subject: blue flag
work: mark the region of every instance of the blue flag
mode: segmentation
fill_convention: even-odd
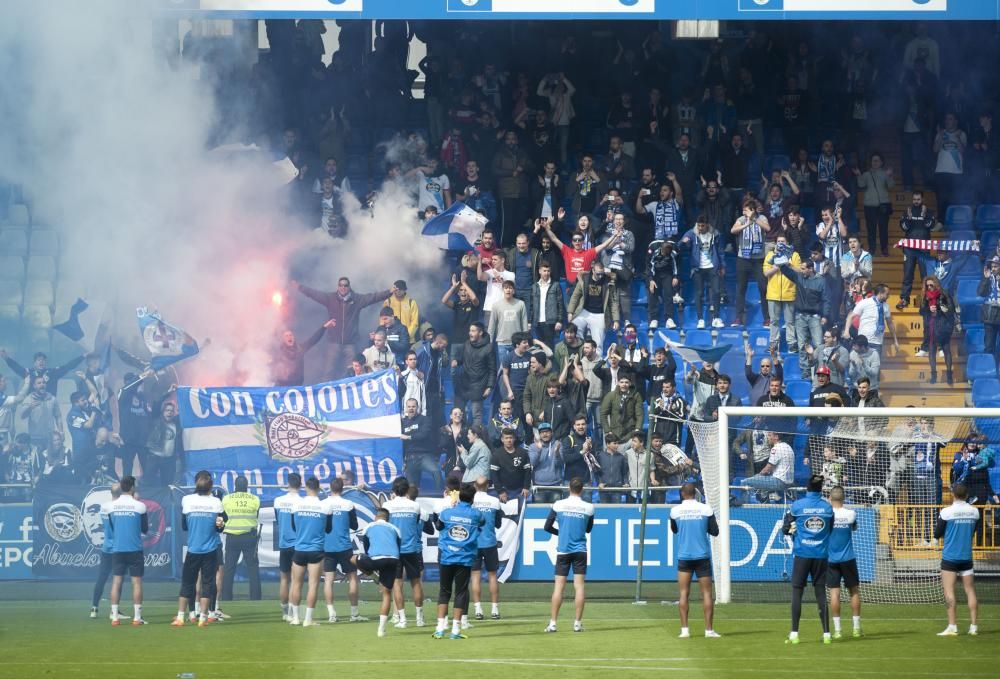
[[[721,359],[733,346],[729,344],[723,344],[712,346],[705,346],[683,345],[675,342],[663,336],[669,348],[679,354],[685,362],[690,363],[700,362],[711,363],[718,363]]]
[[[89,304],[81,298],[78,298],[71,308],[69,317],[66,321],[53,326],[53,329],[61,333],[73,341],[78,342],[84,337],[85,333],[79,321],[79,316],[89,308]]]
[[[488,218],[460,202],[455,202],[447,210],[426,222],[422,231],[423,236],[433,237],[438,240],[440,249],[467,251],[473,249],[476,240],[488,222]]]
[[[184,434],[185,482],[193,483],[195,474],[202,469],[210,471],[217,482],[241,473],[264,486],[264,499],[272,499],[286,483],[288,472],[297,471],[306,477],[314,475],[325,481],[348,469],[353,471],[356,479],[377,492],[387,490],[403,469],[398,381],[393,371],[383,371],[316,385],[285,387],[182,387],[177,390],[178,411]]]
[[[146,307],[139,307],[137,311],[139,330],[144,343],[151,355],[150,365],[153,370],[160,370],[177,362],[196,355],[200,350],[196,341],[185,332],[167,323],[155,312],[150,312]]]

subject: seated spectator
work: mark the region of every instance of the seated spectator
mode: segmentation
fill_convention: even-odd
[[[770,452],[767,463],[759,473],[743,481],[743,485],[758,490],[758,499],[763,502],[767,500],[769,494],[772,501],[780,501],[780,496],[774,496],[782,493],[794,483],[795,456],[791,446],[783,440],[786,435],[773,431],[768,431],[766,436],[770,447]]]

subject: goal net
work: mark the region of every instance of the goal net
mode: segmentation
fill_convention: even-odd
[[[940,506],[951,502],[950,485],[960,480],[970,488],[970,502],[980,506],[982,520],[974,542],[975,571],[978,579],[1000,578],[1000,509],[993,502],[990,480],[999,461],[993,447],[1000,453],[1000,410],[891,408],[740,408],[722,408],[718,423],[689,422],[699,461],[706,500],[717,512],[721,535],[713,542],[716,594],[719,602],[766,600],[768,592],[786,592],[792,568],[791,541],[781,533],[782,519],[790,504],[803,495],[808,477],[815,472],[825,477],[824,494],[838,485],[846,489],[847,505],[856,511],[858,526],[853,541],[862,582],[863,600],[882,603],[941,603],[939,580],[940,544],[932,537]],[[998,588],[995,579],[987,588]]]

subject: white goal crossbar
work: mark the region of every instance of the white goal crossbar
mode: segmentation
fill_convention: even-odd
[[[728,432],[730,421],[743,417],[794,418],[823,417],[907,418],[922,417],[946,417],[968,419],[977,418],[1000,419],[1000,408],[994,408],[914,407],[859,408],[855,407],[834,408],[814,407],[776,408],[768,407],[721,407],[719,411],[717,424],[718,432]],[[717,539],[715,575],[716,599],[719,603],[730,603],[732,596],[732,582],[730,530],[730,448],[728,435],[718,435],[718,487],[712,493],[706,482],[706,495],[710,505],[716,510],[720,533]]]

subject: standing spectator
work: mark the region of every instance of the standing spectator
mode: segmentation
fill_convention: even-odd
[[[843,219],[843,214],[840,207],[832,208],[828,206],[821,208],[821,221],[816,227],[816,237],[823,246],[824,255],[831,263],[835,267],[839,266],[844,242],[848,234],[847,227]]]
[[[748,283],[751,277],[757,282],[758,290],[763,293],[766,289],[766,281],[763,269],[763,263],[765,255],[764,234],[771,229],[766,217],[759,213],[759,202],[749,197],[743,203],[742,214],[732,226],[730,232],[738,237],[737,244],[737,276],[736,317],[732,326],[743,326],[745,321],[746,297]],[[765,328],[771,324],[768,307],[763,304],[762,310]]]
[[[33,445],[30,435],[22,433],[17,435],[9,444],[2,449],[4,458],[0,474],[5,484],[16,484],[23,487],[18,488],[6,489],[3,496],[6,501],[25,502],[30,502],[32,495],[32,490],[42,470],[40,457],[37,446]]]
[[[821,345],[823,328],[832,316],[833,310],[826,282],[822,277],[816,275],[815,264],[811,258],[802,263],[800,271],[795,270],[787,264],[781,265],[780,270],[795,284],[794,318],[796,338],[800,352],[807,345],[815,348]],[[808,366],[800,365],[803,380],[808,378]]]
[[[719,154],[719,160],[720,180],[733,194],[738,196],[748,189],[749,171],[751,152],[744,147],[744,138],[741,132],[734,132],[730,137],[729,142]],[[713,131],[710,125],[707,132],[711,144]]]
[[[700,214],[694,228],[686,232],[680,241],[680,245],[690,248],[689,262],[691,278],[694,282],[694,297],[692,304],[698,319],[696,328],[703,329],[706,324],[702,309],[705,292],[708,292],[708,314],[709,322],[714,329],[723,327],[724,323],[719,315],[720,307],[720,289],[724,280],[725,270],[721,240],[718,233],[711,227],[706,216]]]
[[[942,488],[940,453],[945,447],[945,443],[941,436],[934,431],[934,419],[930,417],[922,417],[918,420],[913,443],[913,472],[907,490],[907,501],[911,504],[935,506],[940,504]],[[931,546],[933,509],[919,510],[920,518],[916,527],[922,539],[921,546]]]
[[[913,69],[918,59],[922,60],[928,70],[936,76],[940,76],[940,60],[938,42],[928,35],[928,25],[924,22],[918,22],[915,27],[915,35],[906,45],[903,56],[903,65],[908,69]]]
[[[530,495],[531,477],[532,468],[527,450],[516,444],[514,431],[506,430],[501,435],[502,444],[500,448],[493,450],[490,463],[491,482],[501,502],[505,502],[519,495],[526,498]]]
[[[401,279],[394,282],[392,288],[390,288],[391,294],[382,305],[391,309],[394,315],[408,331],[410,344],[419,341],[418,332],[420,313],[417,302],[407,294],[407,282]]]
[[[532,356],[528,353],[531,343],[530,333],[525,332],[516,332],[512,337],[512,350],[504,354],[499,359],[505,399],[512,401],[513,414],[520,418],[523,413],[522,408],[525,398],[524,394],[529,376]]]
[[[635,248],[635,235],[629,230],[625,229],[625,215],[619,212],[614,215],[612,222],[607,228],[604,234],[614,239],[607,249],[602,251],[600,260],[617,292],[620,311],[621,315],[627,320],[631,315],[631,286],[634,275],[633,264],[633,255]]]
[[[58,382],[84,360],[84,355],[75,358],[56,368],[48,368],[47,363],[47,355],[43,352],[36,352],[33,356],[33,362],[31,368],[24,368],[16,361],[9,357],[5,349],[0,348],[0,358],[4,359],[10,369],[18,376],[22,378],[31,378],[32,389],[34,389],[35,378],[40,377],[44,380],[45,389],[53,396],[57,396]]]
[[[778,237],[784,235],[784,226],[788,212],[798,199],[799,190],[787,171],[776,171],[772,174],[777,176],[777,181],[769,182],[762,174],[762,184],[759,194],[759,199],[762,204],[762,213],[766,216],[771,227],[765,238],[767,250],[772,250]],[[784,184],[788,184],[790,195],[785,195]]]
[[[931,372],[929,382],[934,385],[937,381],[937,355],[939,349],[944,355],[946,370],[946,380],[949,385],[953,385],[951,339],[955,324],[955,308],[952,299],[941,287],[940,282],[934,275],[923,279],[924,294],[920,309],[923,319],[928,348],[928,355]]]
[[[827,138],[821,145],[821,152],[817,157],[816,162],[809,164],[810,170],[817,176],[816,202],[820,205],[829,205],[835,202],[834,184],[837,180],[838,175],[844,166],[844,160],[839,154],[835,153],[833,142]]]
[[[665,328],[674,329],[678,326],[675,321],[675,301],[680,289],[680,277],[675,241],[669,239],[651,244],[649,253],[648,278],[648,306],[649,326],[651,330],[659,327],[660,309],[661,299],[664,310]]]
[[[0,375],[0,451],[12,440],[14,433],[14,414],[17,407],[28,395],[31,384],[30,376],[24,377],[21,387],[15,395],[6,394],[7,380],[5,376]]]
[[[573,213],[577,215],[591,214],[597,206],[598,198],[607,192],[607,184],[594,167],[594,157],[586,152],[581,158],[580,170],[576,172],[569,186],[569,194],[572,199],[571,208]]]
[[[372,345],[362,352],[366,366],[369,371],[375,371],[384,370],[395,366],[396,358],[393,352],[389,347],[387,341],[387,334],[385,329],[380,327],[371,333]]]
[[[72,394],[70,399],[71,407],[67,415],[67,423],[72,443],[74,473],[78,479],[91,479],[97,466],[97,454],[96,445],[97,431],[101,424],[99,410],[90,403],[86,392],[77,391]]]
[[[973,177],[974,187],[977,191],[977,202],[990,203],[996,203],[1000,198],[998,182],[1000,178],[1000,154],[997,149],[1000,144],[997,132],[993,127],[993,112],[989,109],[984,107],[979,114],[978,123],[970,132],[971,151],[968,158],[969,174]]]
[[[767,393],[771,376],[784,380],[783,365],[776,347],[772,343],[769,348],[769,355],[762,358],[759,367],[760,373],[755,373],[752,368],[753,354],[752,348],[748,340],[744,340],[745,364],[745,375],[750,388],[748,403],[755,406],[763,396]]]
[[[48,390],[48,383],[44,374],[39,374],[39,369],[36,363],[31,392],[25,399],[20,410],[20,418],[27,421],[27,431],[31,440],[31,445],[38,449],[43,449],[49,444],[51,433],[55,431],[64,431],[60,407],[52,391]]]
[[[537,95],[548,99],[551,119],[556,131],[556,141],[558,146],[560,163],[566,164],[568,156],[568,146],[571,123],[575,115],[572,99],[576,89],[563,73],[550,74],[541,80],[536,91]]]
[[[496,198],[481,174],[477,160],[471,159],[466,162],[464,170],[465,174],[463,178],[456,183],[456,191],[455,200],[465,203],[469,207],[478,212],[485,215],[490,221],[496,221]],[[492,240],[492,231],[490,235]]]
[[[794,303],[796,296],[796,284],[782,272],[781,265],[786,263],[793,269],[798,269],[801,264],[798,253],[791,248],[785,235],[777,237],[775,249],[765,255],[763,266],[764,275],[767,280],[766,299],[772,321],[770,328],[770,345],[773,349],[779,346],[781,330],[781,320],[784,316],[786,342],[789,353],[796,353],[800,350],[797,338]]]
[[[635,179],[636,175],[634,153],[630,154],[623,149],[623,140],[620,135],[614,134],[609,138],[609,152],[601,158],[598,170],[606,179],[609,189],[613,188],[623,192],[631,181]]]
[[[585,485],[591,485],[595,461],[593,439],[587,435],[587,418],[579,413],[574,420],[572,430],[561,442],[561,447],[563,458],[565,479],[571,480],[575,478],[583,479]]]
[[[883,257],[888,257],[888,230],[889,220],[892,210],[892,190],[894,186],[892,167],[884,167],[883,156],[877,152],[870,155],[869,169],[862,173],[859,168],[851,168],[857,179],[857,186],[863,193],[864,214],[868,240],[869,251],[873,253],[880,251]],[[878,249],[881,242],[881,250]]]
[[[598,455],[599,468],[598,475],[598,488],[602,489],[606,487],[619,488],[626,486],[628,475],[628,461],[619,448],[619,438],[616,434],[609,432],[605,437],[604,448]],[[600,503],[620,504],[622,499],[622,491],[600,491]]]
[[[328,349],[325,361],[325,374],[327,379],[339,379],[347,368],[349,363],[358,352],[358,321],[361,310],[387,298],[391,293],[391,289],[364,294],[357,294],[352,290],[349,278],[339,277],[336,292],[322,292],[292,281],[291,286],[326,308],[328,318],[335,320],[337,324],[327,332]]]
[[[528,454],[533,475],[532,486],[559,486],[563,484],[564,475],[561,442],[553,439],[553,431],[551,425],[547,422],[541,422],[538,426],[538,440],[528,447]],[[551,503],[563,498],[563,493],[559,490],[534,490],[534,501],[541,503]]]
[[[516,238],[515,247],[506,250],[506,261],[514,275],[515,297],[528,305],[532,286],[537,279],[537,272],[540,265],[538,249],[530,248],[528,234],[519,234]]]
[[[848,394],[854,407],[865,408],[884,408],[885,404],[876,391],[871,390],[871,380],[866,377],[862,377],[855,381],[855,388]],[[857,419],[858,433],[862,438],[867,434],[882,432],[888,424],[888,418],[870,417],[861,417]]]
[[[935,186],[938,199],[938,208],[942,215],[946,214],[948,207],[958,200],[964,171],[964,155],[967,144],[966,132],[959,128],[957,114],[953,112],[947,112],[944,117],[944,127],[938,129],[932,148],[937,157],[935,169]]]
[[[841,386],[847,384],[846,375],[849,364],[848,350],[838,342],[836,332],[832,329],[823,330],[823,343],[821,347],[807,347],[805,351],[806,357],[806,364],[813,372],[813,383],[817,381],[816,376],[820,367],[829,370],[830,383]]]
[[[417,369],[417,355],[415,351],[407,351],[404,361],[404,368],[399,372],[398,391],[402,396],[402,402],[405,403],[411,399],[417,402],[417,411],[422,415],[427,416],[427,406],[426,389],[423,374]]]
[[[499,364],[503,367],[508,354],[512,351],[513,344],[516,336],[528,330],[528,318],[525,303],[514,297],[515,288],[513,281],[507,280],[502,284],[503,298],[494,302],[488,321],[487,335],[496,343]]]
[[[497,196],[500,202],[501,242],[505,247],[512,245],[516,236],[522,229],[527,219],[530,196],[528,184],[528,177],[533,168],[527,154],[519,147],[517,134],[513,131],[507,131],[504,137],[504,145],[492,158],[492,175],[497,181]]]
[[[479,281],[487,283],[483,302],[484,322],[487,327],[490,323],[490,317],[494,304],[504,298],[503,286],[505,282],[515,283],[515,273],[506,269],[507,257],[505,252],[501,250],[493,253],[488,259],[489,267],[485,256],[479,259],[477,265],[477,277]]]
[[[436,208],[439,214],[451,206],[452,201],[450,181],[447,173],[439,170],[439,163],[437,157],[430,157],[422,164],[408,171],[405,176],[416,181],[418,190],[417,207],[420,212],[430,207]]]
[[[673,378],[661,382],[660,392],[651,403],[652,410],[650,420],[650,425],[655,433],[661,436],[663,441],[677,446],[681,445],[681,436],[689,411],[688,405],[682,396],[676,393],[676,386]]]
[[[336,323],[335,319],[330,319],[300,345],[293,331],[289,329],[283,331],[279,345],[272,356],[271,365],[271,376],[276,386],[295,386],[305,384],[305,354],[320,341],[328,328],[334,327]]]
[[[548,346],[553,346],[557,334],[563,330],[566,315],[566,311],[561,288],[552,278],[552,269],[550,264],[544,260],[538,263],[538,279],[532,284],[527,298],[528,306],[528,320],[529,328],[534,331],[536,337]],[[558,346],[556,350],[557,360],[559,357]]]
[[[471,324],[476,321],[478,314],[479,300],[475,292],[467,282],[468,276],[464,269],[460,276],[452,275],[452,283],[441,299],[442,304],[452,310],[453,316],[452,332],[451,337],[457,340],[451,344],[450,353],[453,360],[462,346],[462,339],[468,337]]]
[[[853,310],[848,314],[842,335],[843,339],[848,339],[851,325],[854,317],[859,318],[858,335],[866,337],[866,346],[870,346],[881,357],[885,331],[887,327],[891,332],[896,350],[899,351],[899,344],[888,303],[889,289],[886,284],[877,284],[874,296],[867,298],[856,304]]]
[[[440,430],[440,443],[439,448],[446,454],[442,467],[447,477],[462,476],[463,465],[461,464],[460,453],[468,443],[469,428],[465,425],[465,414],[463,409],[459,407],[453,407],[449,415],[449,420]],[[487,459],[489,455],[487,447]]]
[[[845,285],[849,287],[860,278],[870,279],[873,271],[872,255],[861,248],[859,236],[851,235],[848,239],[848,250],[842,254],[840,264],[841,276]]]
[[[982,317],[984,325],[984,352],[992,355],[996,358],[1000,358],[1000,351],[997,346],[997,340],[1000,335],[1000,255],[989,258],[988,268],[984,268],[983,278],[977,286],[977,295],[985,299],[982,310]]]
[[[723,248],[727,252],[731,252],[732,248],[728,241],[728,237],[734,212],[733,201],[733,194],[721,184],[721,172],[717,172],[715,177],[709,179],[701,178],[701,189],[697,196],[696,202],[697,214],[704,215],[714,230],[719,233]]]
[[[605,434],[613,433],[620,439],[629,433],[641,427],[643,423],[643,402],[638,392],[632,388],[632,375],[628,373],[619,373],[617,387],[606,394],[601,404],[601,423]]]
[[[461,347],[460,351],[453,357],[452,368],[462,368],[456,383],[456,395],[460,395],[467,409],[471,410],[471,423],[487,423],[483,405],[495,385],[497,373],[496,357],[491,341],[482,324],[477,321],[469,326],[468,339]]]
[[[536,233],[543,229],[551,241],[561,252],[565,267],[565,276],[568,284],[576,286],[579,275],[590,271],[593,264],[602,251],[613,244],[618,237],[618,233],[613,233],[608,239],[592,248],[584,249],[584,234],[577,232],[571,236],[572,247],[566,245],[551,231],[552,220],[536,220],[535,229]]]
[[[544,412],[544,407],[546,399],[546,392],[549,380],[554,377],[545,355],[541,353],[535,353],[530,356],[528,373],[523,394],[523,410],[525,421],[529,426],[535,426]]]
[[[706,421],[718,421],[720,407],[738,407],[743,405],[742,400],[737,396],[731,393],[731,376],[724,374],[719,374],[717,378],[716,387],[716,393],[708,397],[703,410]],[[735,428],[732,429],[731,438],[734,438],[735,432]]]
[[[177,407],[173,398],[174,386],[154,407],[154,412],[159,414],[152,423],[146,445],[149,454],[147,458],[148,469],[144,469],[144,476],[148,481],[147,486],[153,488],[162,488],[175,483],[178,475],[179,463],[183,455],[183,444],[180,425],[177,419]]]
[[[459,454],[462,465],[465,470],[462,475],[462,483],[472,483],[468,479],[488,478],[490,471],[492,454],[486,440],[486,434],[481,424],[474,424],[465,431],[468,448],[464,446],[460,440],[456,440],[456,449]]]
[[[665,165],[667,178],[679,205],[683,205],[687,199],[691,204],[684,205],[688,219],[690,219],[699,180],[703,172],[707,172],[702,154],[691,145],[691,139],[688,134],[680,133],[677,146],[668,151]]]
[[[605,276],[603,263],[593,262],[590,273],[580,273],[567,308],[568,320],[576,325],[580,335],[586,336],[589,328],[591,336],[599,346],[603,346],[606,326],[610,323],[615,333],[619,329],[620,315],[618,296],[613,282]],[[608,243],[617,237],[613,236]]]
[[[861,378],[868,378],[872,390],[878,391],[879,387],[880,367],[880,354],[870,347],[868,339],[865,335],[859,334],[852,343],[852,350],[849,356],[848,376],[856,385]]]
[[[563,340],[556,345],[554,353],[554,367],[560,369],[568,363],[574,357],[579,357],[583,352],[584,340],[578,336],[577,327],[571,323],[566,323],[564,329]]]
[[[439,464],[439,455],[437,451],[434,427],[424,415],[420,414],[418,401],[412,397],[404,401],[404,412],[401,419],[401,439],[403,443],[404,475],[412,485],[420,486],[422,477],[425,473],[431,478],[431,487],[436,489],[442,487],[441,470]]]
[[[937,225],[934,213],[923,203],[923,192],[915,189],[912,193],[912,203],[903,214],[900,221],[900,227],[907,239],[930,239],[932,231]],[[921,278],[927,275],[921,258],[922,252],[914,248],[903,248],[904,268],[902,286],[900,293],[900,299],[896,306],[897,310],[901,310],[909,305],[915,269],[919,266]]]
[[[621,137],[624,151],[630,156],[635,157],[637,135],[639,126],[638,114],[633,105],[632,93],[626,90],[621,92],[619,99],[611,107],[606,119],[606,125],[609,130]]]
[[[802,260],[809,257],[809,247],[813,243],[814,237],[812,230],[805,222],[797,205],[791,205],[782,220],[781,228],[789,243]]]
[[[425,339],[415,345],[416,368],[423,377],[426,399],[426,413],[433,425],[443,421],[444,385],[444,373],[447,367],[447,361],[448,337],[443,333],[435,333],[432,329],[428,329],[432,339]]]

